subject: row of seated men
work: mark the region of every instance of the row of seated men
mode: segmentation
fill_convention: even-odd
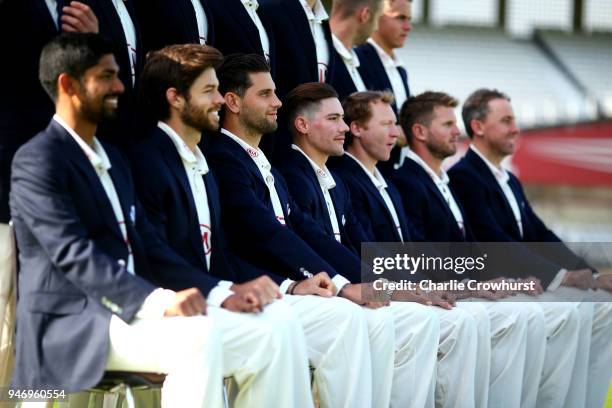
[[[162,394],[163,407],[222,406],[222,377],[233,376],[239,386],[235,406],[313,407],[308,367],[312,365],[321,406],[380,407],[601,407],[612,372],[611,276],[597,274],[586,262],[566,249],[563,265],[518,247],[517,276],[535,284],[527,293],[386,291],[383,300],[365,297],[372,283],[362,280],[358,248],[365,242],[449,241],[560,241],[533,212],[516,178],[499,165],[513,151],[519,134],[508,96],[486,88],[475,92],[463,104],[463,116],[472,144],[466,156],[446,174],[441,160],[455,153],[459,134],[454,111],[458,101],[445,93],[429,91],[406,100],[398,119],[410,145],[406,160],[389,181],[377,171],[377,163],[388,160],[399,131],[391,93],[370,91],[352,93],[342,102],[332,86],[318,82],[298,85],[280,103],[267,59],[254,53],[223,57],[213,46],[175,44],[150,54],[143,69],[138,103],[157,124],[126,154],[97,138],[98,124],[118,113],[124,88],[111,42],[96,34],[60,34],[42,49],[39,80],[55,104],[55,113],[45,129],[19,149],[12,164],[10,204],[20,255],[14,386],[78,391],[95,385],[106,370],[167,372]],[[278,171],[259,147],[263,135],[276,131],[281,111],[293,141]],[[521,276],[521,262],[539,265],[534,276]]]

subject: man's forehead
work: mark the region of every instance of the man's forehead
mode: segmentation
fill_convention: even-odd
[[[385,14],[389,14],[394,16],[401,15],[411,16],[411,3],[407,0],[395,0],[388,3],[385,1],[384,12]]]
[[[99,59],[97,64],[91,67],[90,69],[101,70],[109,70],[118,71],[119,67],[113,54],[105,54]]]
[[[488,104],[490,112],[499,115],[506,116],[508,115],[513,116],[513,110],[511,104],[507,99],[501,98],[490,100]]]
[[[257,72],[255,73],[249,73],[249,79],[252,84],[250,88],[252,88],[257,91],[264,89],[276,89],[275,84],[269,72]]]
[[[332,97],[334,98],[328,98],[320,100],[319,106],[320,106],[318,112],[325,116],[338,114],[343,116],[344,112],[342,106],[338,98]]]

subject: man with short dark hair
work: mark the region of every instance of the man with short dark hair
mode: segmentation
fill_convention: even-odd
[[[354,211],[366,234],[365,242],[408,242],[413,240],[413,230],[403,214],[402,202],[397,191],[393,185],[385,180],[376,167],[378,161],[387,159],[398,133],[395,116],[392,107],[393,95],[388,92],[369,91],[352,94],[343,105],[349,127],[346,152],[332,167],[342,178],[349,190]],[[437,406],[474,406],[475,402],[476,343],[482,341],[478,336],[476,323],[471,314],[459,308],[452,308],[452,302],[432,292],[429,299],[442,308],[432,308],[440,320],[440,337],[438,349],[438,363],[435,392]],[[452,379],[461,376],[467,381],[459,384]],[[416,280],[423,280],[426,276],[420,276]]]
[[[312,407],[301,329],[293,323],[290,311],[284,311],[273,325],[264,326],[240,322],[240,328],[227,326],[229,312],[217,311],[214,318],[207,316],[205,299],[196,287],[176,292],[156,287],[143,277],[155,282],[162,276],[192,276],[199,273],[159,239],[136,198],[128,166],[120,153],[96,138],[97,123],[115,114],[123,87],[118,77],[119,68],[112,53],[114,45],[96,34],[63,34],[44,47],[41,57],[40,81],[56,104],[56,113],[48,127],[19,150],[13,163],[11,207],[20,253],[19,297],[17,316],[16,362],[13,385],[20,388],[57,388],[72,392],[92,387],[100,381],[105,370],[167,373],[162,394],[162,406],[167,407],[221,407],[223,402],[221,382],[226,358],[256,347],[266,349],[253,358],[248,384],[239,394],[240,406],[271,405],[280,398],[287,404]],[[223,344],[222,330],[243,331],[231,345]],[[277,377],[287,379],[285,392],[271,391],[269,387],[277,381]],[[243,359],[239,359],[240,375],[244,375]],[[201,282],[212,279],[202,275]]]
[[[355,45],[363,44],[377,27],[378,19],[383,9],[383,0],[334,0],[330,20],[330,24],[334,49],[331,55],[334,65],[334,70],[329,82],[338,93],[341,101],[354,92],[367,90],[367,86],[358,70],[361,61],[353,49]]]
[[[329,291],[319,286],[322,281],[329,283],[329,278],[323,273],[294,288],[293,294],[302,296],[285,295],[282,300],[274,300],[280,296],[278,286],[272,279],[280,283],[282,278],[251,265],[228,251],[221,225],[222,210],[219,200],[219,187],[202,152],[197,145],[203,131],[218,137],[219,120],[218,113],[225,101],[219,92],[216,70],[223,60],[221,54],[212,47],[193,45],[167,47],[151,55],[143,72],[142,100],[158,121],[157,126],[146,142],[133,151],[132,160],[138,190],[153,224],[170,245],[203,275],[208,274],[220,278],[212,289],[202,288],[207,297],[209,305],[236,311],[257,311],[268,305],[257,319],[265,319],[270,310],[282,303],[290,306],[306,335],[309,359],[315,370],[314,375],[322,405],[332,407],[347,401],[352,405],[356,390],[362,391],[360,380],[368,375],[350,375],[352,356],[361,354],[363,345],[368,342],[365,323],[352,312],[353,305],[348,302],[325,298]],[[178,280],[166,276],[167,281],[183,286],[197,285],[197,276]]]
[[[471,144],[467,153],[449,172],[451,187],[465,210],[466,219],[470,224],[477,240],[493,242],[513,242],[516,276],[523,278],[526,271],[533,271],[546,291],[535,299],[559,301],[586,301],[576,305],[580,316],[580,326],[575,365],[570,351],[558,341],[558,349],[549,351],[555,342],[553,338],[548,341],[546,357],[537,404],[547,404],[570,407],[575,406],[591,406],[601,406],[609,383],[612,363],[612,344],[602,339],[611,337],[612,303],[588,303],[600,299],[607,301],[612,300],[608,291],[612,290],[612,278],[605,275],[594,278],[592,270],[584,260],[577,256],[550,230],[534,212],[525,195],[519,180],[502,166],[502,160],[513,153],[520,133],[508,95],[496,90],[480,89],[470,95],[463,105],[462,116]],[[548,242],[549,254],[538,253],[523,242]],[[546,391],[545,386],[561,380],[571,374],[571,381],[568,385]],[[559,317],[545,308],[548,333],[553,333],[552,324]],[[566,366],[567,370],[559,370],[558,366]],[[540,306],[545,307],[549,304],[542,302]],[[564,390],[568,390],[563,402]]]

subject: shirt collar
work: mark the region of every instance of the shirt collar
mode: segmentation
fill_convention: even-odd
[[[378,54],[385,68],[391,68],[406,67],[402,59],[395,53],[391,56],[371,38],[366,41],[374,47]]]
[[[495,177],[500,183],[504,183],[508,182],[509,178],[508,172],[501,166],[499,168],[492,163],[472,144],[470,144],[470,149],[476,153],[485,163],[489,168]]]
[[[241,0],[241,1],[245,8],[254,10],[255,11],[258,9],[259,5],[258,0]]]
[[[332,33],[332,38],[333,44],[335,49],[342,58],[345,63],[357,68],[361,65],[357,55],[353,49],[349,50],[345,46],[341,41],[336,35]]]
[[[103,147],[96,137],[93,138],[93,146],[89,146],[59,115],[55,114],[52,118],[65,129],[76,142],[85,154],[92,165],[97,170],[104,170],[108,171],[111,167],[110,161]]]
[[[314,10],[310,8],[306,0],[299,0],[304,9],[306,15],[309,21],[314,21],[319,24],[323,21],[328,19],[329,17],[321,1],[322,0],[316,0],[315,7],[314,5]]]
[[[361,161],[351,154],[345,151],[345,155],[346,155],[353,160],[358,163],[361,168],[366,173],[373,183],[378,190],[386,189],[388,186],[384,178],[376,166],[373,173],[366,168]]]
[[[220,132],[229,137],[241,146],[247,153],[251,158],[257,165],[259,167],[270,172],[271,168],[271,164],[270,164],[262,150],[258,148],[254,148],[247,143],[243,140],[231,132],[224,128],[222,128]]]
[[[169,136],[184,163],[195,165],[198,172],[203,175],[209,173],[209,168],[205,158],[198,146],[195,146],[195,152],[190,150],[181,137],[170,126],[163,122],[159,121],[157,126]]]
[[[440,185],[442,184],[447,186],[449,182],[449,178],[445,170],[441,168],[441,174],[440,176],[432,169],[429,166],[425,161],[413,151],[411,149],[407,149],[407,158],[411,159],[421,166],[428,174],[431,177],[435,184]]]
[[[317,177],[319,183],[322,188],[326,190],[329,190],[335,187],[336,185],[335,181],[326,166],[322,168],[317,165],[298,145],[292,144],[291,148],[301,153],[306,158],[313,169]]]

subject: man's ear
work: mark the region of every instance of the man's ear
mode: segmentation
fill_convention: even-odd
[[[371,10],[369,6],[365,6],[356,10],[356,16],[359,23],[362,24],[366,23],[372,18],[372,14]]]
[[[350,131],[353,136],[359,138],[361,135],[362,130],[362,126],[357,122],[356,121],[352,121],[349,125]]]
[[[411,128],[412,134],[414,139],[421,141],[426,141],[427,129],[424,125],[418,123],[414,123]]]
[[[58,90],[58,94],[60,93],[59,90],[63,91],[63,92],[70,96],[74,95],[77,90],[77,81],[67,73],[61,73],[58,78],[57,83]]]
[[[309,129],[309,124],[307,119],[300,115],[297,115],[295,119],[293,124],[298,133],[303,134],[307,134]]]
[[[166,97],[167,101],[171,108],[178,109],[176,110],[181,110],[183,107],[185,102],[185,98],[181,95],[179,94],[177,89],[172,87],[166,90]]]
[[[475,136],[483,136],[484,134],[484,126],[483,122],[477,119],[472,119],[469,124],[473,132],[474,137]]]
[[[231,92],[227,92],[224,96],[225,102],[225,109],[233,113],[238,114],[240,111],[242,103],[240,96],[235,93]]]

